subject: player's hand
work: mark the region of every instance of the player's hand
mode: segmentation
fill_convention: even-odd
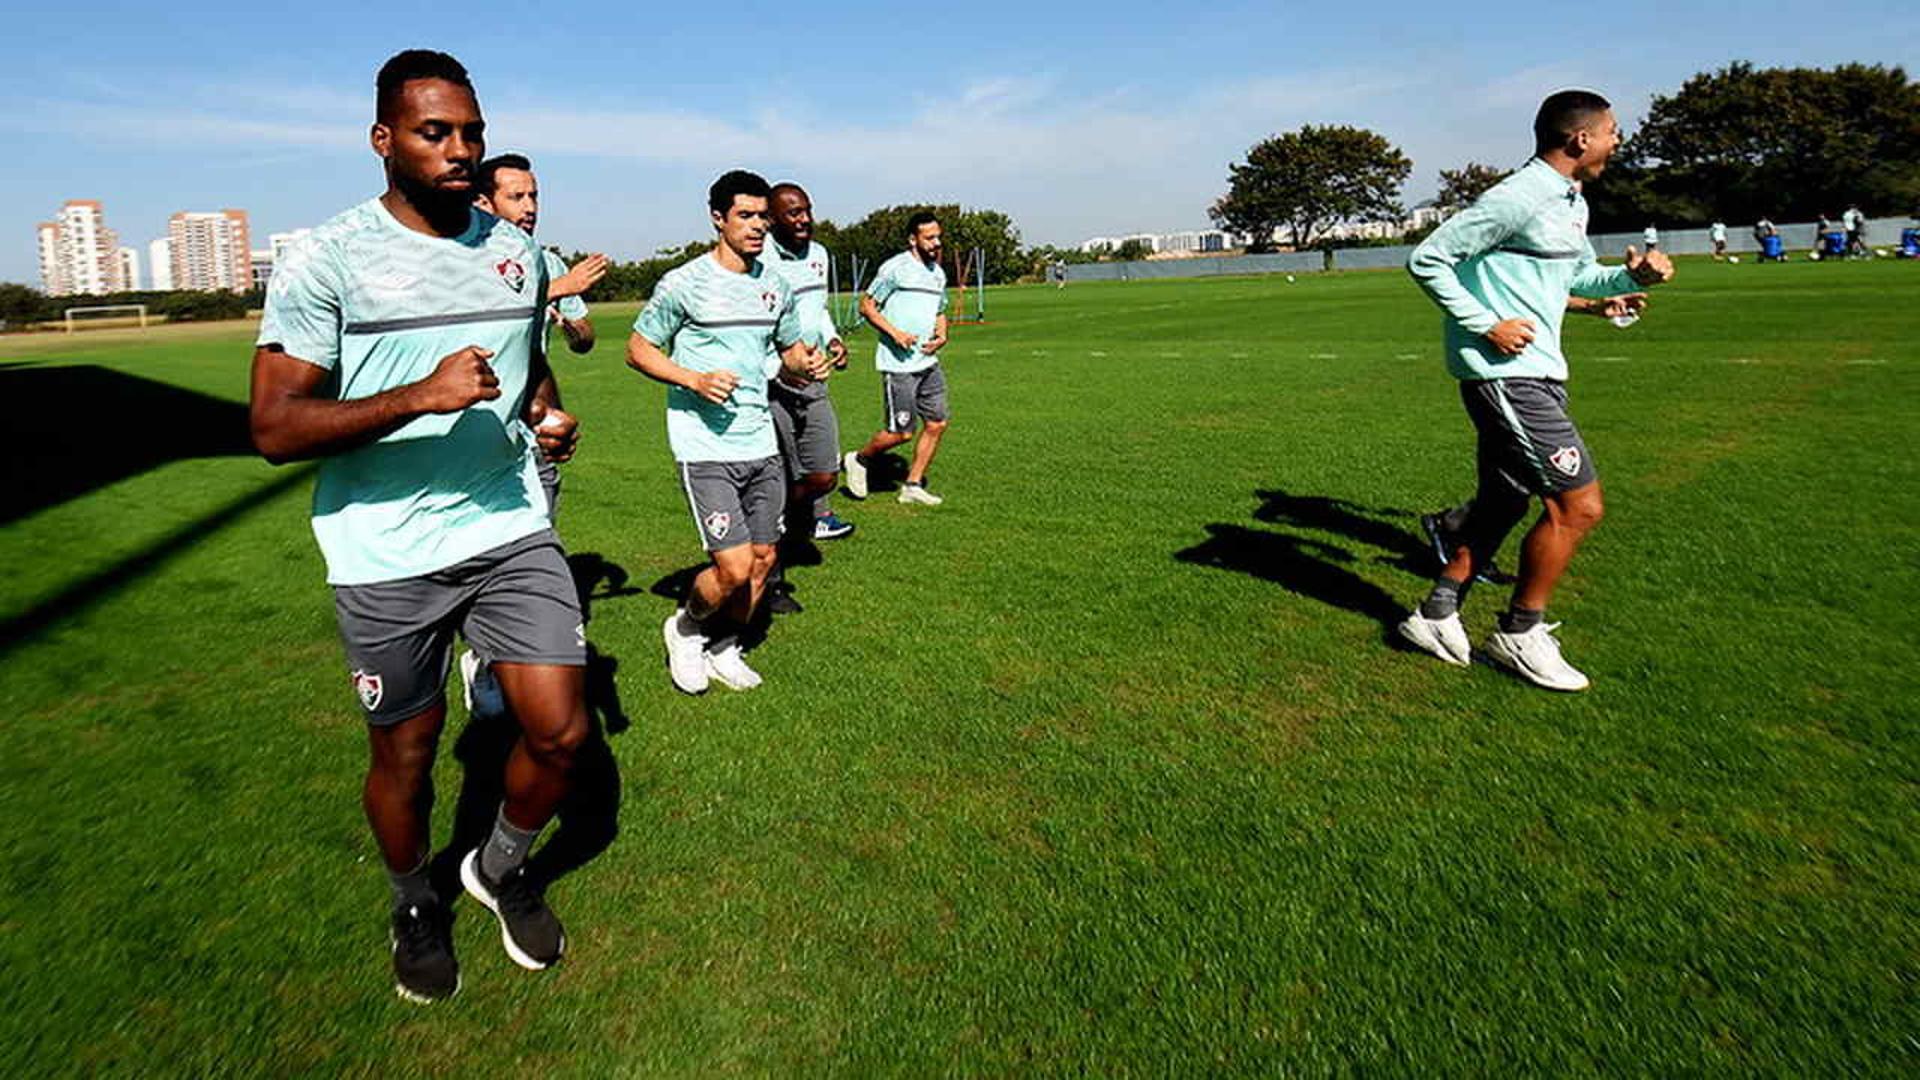
[[[739,381],[738,376],[727,370],[697,373],[689,388],[701,398],[713,404],[725,404],[731,396]]]
[[[1523,318],[1514,318],[1499,322],[1482,336],[1504,356],[1515,356],[1522,352],[1535,338],[1535,326],[1531,321]]]
[[[845,369],[848,364],[848,351],[843,341],[839,338],[835,338],[827,344],[827,353],[834,367],[840,369]]]
[[[501,393],[497,376],[487,362],[494,352],[477,346],[469,346],[442,358],[429,376],[417,384],[418,404],[423,411],[434,413],[458,412],[478,402],[498,398]]]
[[[578,264],[556,279],[549,283],[548,296],[553,299],[582,295],[606,276],[610,261],[602,254],[593,254],[585,258]]]
[[[894,343],[900,350],[912,352],[918,344],[917,336],[897,331],[892,336]]]
[[[1668,255],[1656,249],[1650,250],[1643,255],[1634,246],[1629,245],[1626,250],[1626,269],[1635,282],[1643,286],[1659,284],[1671,280],[1674,275],[1674,268]]]
[[[527,420],[534,431],[536,442],[548,460],[557,464],[571,460],[579,441],[578,419],[563,410],[535,401],[529,403]]]
[[[920,345],[920,351],[926,355],[935,355],[947,342],[947,336],[937,334]]]
[[[1597,314],[1604,318],[1616,318],[1630,316],[1638,316],[1648,305],[1648,293],[1628,293],[1607,298],[1598,305]]]

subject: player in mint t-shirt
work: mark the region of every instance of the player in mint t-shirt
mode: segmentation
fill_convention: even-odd
[[[882,263],[860,300],[860,313],[879,333],[874,359],[881,374],[884,413],[882,427],[860,450],[849,452],[844,459],[849,494],[864,499],[869,492],[868,469],[877,458],[912,439],[916,421],[922,424],[909,469],[897,497],[901,503],[935,506],[945,500],[929,491],[924,480],[950,421],[946,381],[937,355],[948,339],[946,280],[940,261],[943,245],[942,226],[932,213],[921,211],[909,217],[906,249]]]
[[[460,985],[450,932],[449,903],[429,870],[433,760],[446,713],[444,686],[456,631],[491,664],[522,732],[505,765],[502,803],[487,841],[459,859],[459,879],[500,921],[507,953],[519,966],[539,970],[560,959],[566,939],[538,881],[527,874],[527,853],[569,789],[575,753],[587,737],[582,615],[563,553],[550,528],[529,445],[560,461],[571,455],[578,425],[561,409],[542,346],[548,279],[541,255],[523,230],[471,206],[473,183],[484,148],[484,122],[465,68],[446,54],[411,49],[391,58],[379,71],[372,147],[384,162],[387,191],[322,224],[273,277],[252,362],[251,428],[256,446],[271,462],[321,458],[313,502],[313,529],[325,559],[354,689],[367,718],[371,758],[362,797],[392,888],[391,953],[397,993],[419,1003],[450,997]]]
[[[683,693],[703,693],[713,678],[734,690],[749,690],[762,680],[745,662],[738,634],[750,624],[775,564],[788,488],[769,404],[769,380],[776,377],[798,388],[826,377],[832,367],[827,355],[808,344],[790,284],[760,259],[770,226],[770,185],[756,174],[736,169],[721,176],[709,190],[710,217],[719,238],[713,249],[664,274],[635,322],[628,349],[628,365],[667,386],[668,438],[697,529],[713,563],[692,580],[683,608],[668,616],[662,628],[672,681]]]

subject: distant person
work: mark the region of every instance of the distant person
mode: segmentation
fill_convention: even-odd
[[[1756,243],[1763,243],[1767,237],[1778,235],[1774,223],[1762,216],[1755,224],[1752,231]]]
[[[839,425],[826,380],[815,380],[797,387],[777,378],[769,382],[769,399],[781,453],[790,483],[785,534],[787,539],[835,540],[849,536],[856,528],[833,512],[829,495],[838,478],[841,462]],[[824,353],[836,369],[845,369],[848,351],[833,322],[827,290],[831,253],[813,238],[812,204],[806,190],[788,181],[772,186],[770,240],[764,247],[762,261],[782,276],[792,288],[806,344]],[[777,615],[801,610],[776,563],[766,600],[769,610]]]
[[[1589,213],[1581,189],[1599,177],[1620,143],[1620,130],[1608,101],[1591,91],[1569,90],[1548,96],[1534,118],[1535,158],[1443,224],[1413,251],[1408,266],[1419,285],[1444,309],[1447,364],[1478,434],[1478,489],[1457,531],[1459,540],[1428,596],[1398,627],[1403,639],[1451,664],[1470,665],[1472,652],[1459,612],[1464,592],[1538,495],[1545,511],[1523,540],[1517,588],[1484,648],[1490,659],[1537,686],[1569,692],[1587,688],[1589,679],[1566,662],[1544,614],[1553,591],[1583,537],[1599,522],[1603,511],[1600,484],[1587,447],[1567,412],[1567,363],[1561,351],[1561,322],[1571,294],[1594,299],[1621,296],[1672,278],[1672,264],[1662,252],[1628,249],[1625,268],[1601,267],[1585,234]]]
[[[1643,240],[1646,250],[1650,252],[1657,249],[1659,242],[1659,233],[1656,225],[1648,224],[1643,231]]]
[[[714,247],[665,274],[635,321],[627,352],[630,367],[667,386],[667,434],[690,510],[711,563],[692,580],[681,608],[667,617],[662,629],[672,684],[687,694],[704,693],[714,678],[735,691],[759,687],[762,678],[746,664],[739,634],[750,626],[775,563],[788,486],[769,404],[768,381],[776,376],[800,385],[829,373],[828,359],[808,346],[791,286],[761,258],[770,226],[770,185],[755,173],[737,170],[721,175],[710,188],[708,204],[717,239]]]
[[[912,439],[917,420],[921,427],[908,473],[896,499],[903,503],[936,506],[945,501],[926,487],[926,475],[950,422],[947,385],[937,354],[948,340],[946,278],[939,262],[943,244],[941,224],[933,214],[920,210],[908,220],[907,248],[884,262],[860,299],[860,313],[877,331],[876,366],[881,373],[885,414],[882,427],[861,450],[848,452],[844,461],[849,493],[863,499],[869,492],[868,469],[877,458]]]
[[[589,730],[584,694],[586,651],[579,601],[526,446],[533,441],[554,461],[571,455],[578,426],[562,409],[541,341],[549,278],[529,234],[471,205],[484,148],[482,115],[465,68],[443,53],[409,49],[389,59],[378,74],[373,149],[383,160],[388,189],[320,226],[273,277],[253,362],[251,422],[255,444],[271,462],[320,458],[312,527],[325,559],[354,691],[367,720],[370,761],[362,801],[392,887],[391,952],[397,993],[416,1003],[451,997],[460,986],[448,904],[429,874],[434,759],[446,713],[443,687],[456,631],[489,660],[521,733],[504,768],[505,797],[488,840],[459,864],[464,885],[500,922],[506,951],[518,966],[537,970],[558,962],[567,944],[560,923],[524,869],[528,853],[568,792],[574,759]]]
[[[1847,235],[1846,248],[1849,257],[1866,257],[1870,255],[1865,239],[1866,217],[1857,205],[1850,205],[1843,215],[1843,221]]]
[[[1710,236],[1713,247],[1713,256],[1715,260],[1722,260],[1726,257],[1727,237],[1727,227],[1724,222],[1717,220],[1710,225]]]

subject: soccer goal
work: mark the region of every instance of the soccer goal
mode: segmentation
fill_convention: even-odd
[[[108,326],[125,326],[136,320],[139,328],[144,329],[148,324],[147,306],[143,304],[120,304],[71,307],[63,310],[64,331],[70,335],[83,323],[90,329]]]
[[[952,258],[952,273],[959,300],[953,305],[949,321],[957,323],[985,323],[985,250],[977,247],[965,253],[955,252]]]

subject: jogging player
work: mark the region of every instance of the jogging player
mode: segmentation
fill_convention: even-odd
[[[796,388],[776,378],[769,383],[770,403],[780,449],[791,487],[787,505],[787,539],[808,535],[817,541],[844,538],[855,528],[832,511],[829,496],[841,467],[837,418],[826,382],[817,380]],[[832,321],[828,292],[829,251],[812,239],[813,221],[810,197],[799,185],[785,181],[772,187],[770,237],[761,257],[764,263],[783,277],[792,290],[807,345],[824,352],[837,370],[846,367],[847,349]],[[777,565],[766,602],[774,613],[800,611]]]
[[[575,752],[589,732],[583,694],[585,651],[578,601],[526,446],[533,440],[555,461],[571,455],[578,426],[561,410],[542,347],[548,275],[527,233],[472,206],[485,126],[466,70],[445,54],[411,49],[390,59],[379,72],[372,149],[383,159],[388,189],[322,225],[274,277],[252,366],[251,423],[255,446],[272,462],[322,458],[313,500],[313,527],[325,560],[354,689],[368,721],[371,760],[362,798],[393,889],[392,956],[398,993],[415,1002],[448,997],[460,986],[447,909],[428,873],[433,760],[446,712],[443,690],[456,631],[489,658],[522,733],[505,766],[504,799],[489,839],[460,863],[462,882],[500,921],[507,953],[524,968],[541,969],[560,959],[566,943],[560,924],[524,871],[526,856],[568,789]]]
[[[770,188],[758,174],[736,170],[722,175],[709,189],[709,210],[718,238],[714,248],[665,274],[635,322],[628,348],[629,366],[667,385],[667,432],[695,523],[713,563],[694,578],[683,607],[667,618],[663,630],[672,682],[685,693],[704,693],[712,678],[735,690],[753,689],[762,680],[744,661],[738,634],[751,621],[776,560],[787,486],[768,401],[768,380],[776,376],[797,387],[828,375],[831,362],[809,346],[790,285],[761,259],[769,226]]]
[[[1584,689],[1590,680],[1566,662],[1544,616],[1552,592],[1578,545],[1603,515],[1601,491],[1591,456],[1566,410],[1566,362],[1560,347],[1561,322],[1570,294],[1591,298],[1619,296],[1672,278],[1672,265],[1665,255],[1628,248],[1625,268],[1600,267],[1585,234],[1588,212],[1580,187],[1598,177],[1621,139],[1609,102],[1595,93],[1573,90],[1547,97],[1535,118],[1536,157],[1432,233],[1411,255],[1408,267],[1421,287],[1444,309],[1447,362],[1478,435],[1478,488],[1460,532],[1462,539],[1426,599],[1398,628],[1404,639],[1452,664],[1469,665],[1470,649],[1458,608],[1470,581],[1539,496],[1545,513],[1523,540],[1519,576],[1511,602],[1484,648],[1490,659],[1541,687],[1570,691]]]
[[[938,506],[944,499],[928,490],[924,480],[950,421],[946,383],[937,353],[947,343],[946,280],[940,262],[943,229],[934,215],[923,210],[909,217],[907,248],[882,264],[860,299],[860,314],[879,331],[875,365],[882,374],[884,415],[883,427],[860,450],[847,453],[845,460],[848,490],[856,499],[868,496],[868,467],[875,459],[912,439],[916,420],[923,424],[906,479],[897,496],[901,503]]]

